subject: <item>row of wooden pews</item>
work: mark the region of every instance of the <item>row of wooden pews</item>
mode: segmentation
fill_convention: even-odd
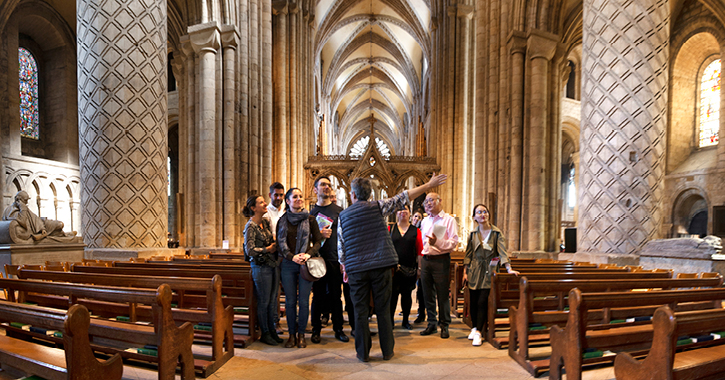
[[[489,327],[486,339],[496,348],[508,347],[509,355],[535,377],[548,370],[550,379],[560,379],[564,370],[568,379],[580,379],[584,366],[616,361],[615,370],[618,379],[721,378],[725,371],[725,344],[725,328],[708,322],[723,317],[722,301],[725,297],[722,276],[716,273],[681,274],[672,279],[672,271],[664,270],[645,271],[641,268],[555,262],[544,263],[513,260],[512,264],[521,276],[498,273],[494,276],[489,301]],[[660,322],[662,329],[652,324],[653,314],[669,312],[667,322]],[[665,375],[649,376],[648,369],[657,366],[671,369]],[[683,339],[684,332],[696,330],[705,334],[701,336],[692,335],[692,339]],[[692,320],[700,320],[710,325],[697,330]],[[670,320],[682,316],[682,330]],[[681,354],[683,350],[704,350],[701,354]],[[462,314],[466,322],[468,305],[464,302]],[[651,347],[653,351],[644,362],[638,362],[635,358],[642,358],[650,352]],[[510,334],[502,336],[508,326]],[[550,342],[550,355],[545,346]],[[530,351],[533,344],[537,349]]]
[[[253,335],[256,314],[255,310],[251,274],[235,268],[211,270],[194,265],[190,268],[149,268],[108,266],[108,262],[100,263],[81,262],[72,264],[64,263],[55,269],[49,262],[44,266],[26,266],[19,268],[6,268],[7,273],[14,273],[19,280],[6,279],[3,284],[8,302],[31,302],[38,307],[64,311],[74,304],[84,307],[93,315],[89,331],[92,351],[109,355],[117,354],[124,359],[154,363],[159,367],[159,379],[173,379],[178,366],[182,372],[182,379],[193,379],[196,372],[203,377],[211,375],[234,355],[234,344],[243,346],[251,342],[248,336],[234,333],[234,306],[242,306]],[[6,329],[9,333],[44,340],[57,345],[63,345],[62,338],[35,334],[7,325]],[[168,311],[160,314],[156,301],[161,287],[168,289]],[[192,353],[192,342],[205,342],[211,344],[211,356],[207,351]],[[177,325],[184,335],[170,333],[169,327]],[[162,322],[166,322],[167,328],[160,328]],[[159,334],[163,334],[163,343]]]

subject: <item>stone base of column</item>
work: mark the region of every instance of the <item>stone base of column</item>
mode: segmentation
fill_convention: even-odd
[[[565,260],[594,263],[599,264],[615,264],[621,266],[629,265],[634,266],[640,265],[640,256],[633,254],[616,254],[600,253],[579,252],[575,253],[559,253],[558,258],[560,260]]]
[[[113,260],[120,261],[127,261],[133,258],[149,258],[153,256],[162,256],[185,255],[186,251],[185,248],[87,248],[84,253],[84,258],[91,260],[104,260],[109,261]]]

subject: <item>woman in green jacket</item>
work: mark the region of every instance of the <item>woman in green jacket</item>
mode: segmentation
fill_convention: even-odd
[[[468,339],[473,341],[473,346],[480,346],[482,342],[482,336],[488,313],[488,299],[490,292],[492,275],[498,270],[499,265],[504,265],[508,272],[516,275],[520,274],[511,268],[505,245],[505,240],[500,229],[490,223],[490,214],[486,205],[478,204],[474,207],[472,216],[478,227],[470,233],[463,263],[465,267],[463,278],[464,285],[468,282],[469,294],[469,305],[470,315],[473,327]]]

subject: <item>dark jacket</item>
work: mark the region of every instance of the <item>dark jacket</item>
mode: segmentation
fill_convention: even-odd
[[[345,256],[344,266],[347,273],[354,273],[374,269],[397,266],[398,262],[398,257],[394,247],[378,202],[359,201],[340,213],[339,222],[340,233],[342,234]]]

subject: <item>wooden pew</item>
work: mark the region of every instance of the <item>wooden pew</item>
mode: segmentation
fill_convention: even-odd
[[[571,289],[578,288],[585,293],[621,291],[636,289],[671,289],[701,287],[720,287],[723,281],[722,277],[707,279],[638,279],[616,280],[591,279],[577,280],[572,279],[556,280],[530,280],[523,276],[520,280],[519,306],[510,306],[509,313],[511,327],[509,338],[509,355],[534,376],[544,368],[548,368],[548,362],[531,362],[529,358],[529,345],[530,335],[545,335],[539,338],[548,338],[548,327],[555,325],[564,326],[567,321],[567,314],[564,310],[566,304],[565,297]],[[531,324],[538,324],[535,330],[530,331]],[[539,296],[546,296],[546,299],[535,300]]]
[[[22,305],[0,300],[0,320],[7,322],[21,322],[41,328],[63,332],[62,342],[65,349],[53,348],[14,338],[6,335],[0,336],[0,363],[7,366],[50,380],[94,380],[107,379],[112,380],[121,379],[123,374],[123,365],[120,355],[115,355],[104,361],[100,361],[93,355],[88,334],[90,315],[87,309],[80,305],[74,305],[67,312],[28,305]]]
[[[178,264],[172,265],[159,263],[158,268],[152,264],[140,263],[125,263],[129,266],[99,267],[75,266],[71,270],[80,273],[111,274],[197,278],[210,279],[215,275],[220,275],[222,279],[222,292],[224,296],[222,300],[225,306],[232,306],[236,311],[235,324],[241,328],[248,328],[248,335],[236,334],[234,338],[236,343],[245,346],[256,340],[257,336],[255,329],[257,323],[256,300],[254,296],[254,285],[250,266],[228,267],[221,267],[224,269],[211,269],[197,265]],[[204,307],[204,295],[195,295],[187,293],[179,307],[189,307],[188,302],[196,301],[197,307]]]
[[[629,353],[621,353],[616,356],[614,366],[615,375],[618,380],[671,379],[681,380],[700,379],[721,379],[725,377],[725,347],[721,338],[713,342],[699,342],[695,344],[705,346],[677,352],[678,337],[685,336],[699,336],[722,331],[725,324],[725,309],[673,313],[669,306],[663,306],[654,313],[653,322],[653,336],[651,348],[647,357],[641,361],[637,361]]]
[[[38,280],[139,288],[157,288],[163,284],[168,284],[171,290],[176,293],[178,308],[171,309],[174,321],[208,324],[212,327],[210,333],[195,331],[195,337],[201,339],[208,339],[211,343],[212,353],[209,360],[195,359],[195,367],[206,377],[213,373],[234,355],[233,310],[231,306],[224,307],[222,300],[222,280],[219,274],[210,279],[198,278],[108,274],[103,274],[68,272],[36,271],[20,269],[17,276],[22,279],[34,279]],[[137,306],[136,314],[140,320],[152,321],[152,309],[147,306]],[[98,315],[106,309],[102,307],[98,308],[99,313],[94,308],[99,305],[89,300],[78,300]],[[186,296],[187,291],[205,294],[205,296]],[[119,311],[107,310],[109,318]],[[36,298],[28,296],[28,300],[38,300]],[[185,307],[195,308],[201,307],[204,309],[190,309]]]
[[[499,349],[508,344],[509,336],[497,337],[496,333],[497,329],[505,329],[509,327],[508,318],[509,307],[518,305],[520,293],[519,288],[520,277],[506,273],[496,273],[492,279],[491,293],[489,297],[488,318],[488,329],[486,335],[486,339],[490,344]],[[597,271],[593,272],[536,273],[523,273],[531,280],[544,280],[577,279],[607,279],[611,280],[624,279],[667,278],[672,278],[672,271],[652,273],[650,272],[638,273],[622,272]],[[505,319],[497,323],[496,319]],[[463,314],[468,315],[467,311]]]
[[[151,305],[153,326],[147,326],[95,319],[91,320],[89,332],[92,338],[101,338],[143,346],[150,345],[157,347],[157,355],[147,355],[128,352],[107,346],[92,344],[94,350],[150,362],[158,363],[158,379],[163,380],[174,380],[177,364],[182,368],[182,380],[194,380],[194,361],[191,348],[193,340],[193,327],[189,322],[177,328],[172,316],[171,307],[172,293],[168,285],[164,284],[153,290],[118,287],[107,287],[84,284],[58,283],[43,281],[8,279],[0,279],[0,288],[7,290],[9,303],[27,299],[29,293],[60,296],[66,305],[82,304],[84,300],[90,299],[104,303],[87,303],[95,309],[107,303],[123,304],[129,311],[124,315],[130,315],[130,322],[136,322],[138,318],[135,314],[138,304]],[[42,335],[41,339],[54,339]],[[56,339],[56,343],[60,343],[63,339]],[[17,290],[19,298],[14,297]]]
[[[639,356],[649,349],[652,339],[652,324],[644,317],[642,322],[607,324],[612,318],[623,319],[629,316],[651,316],[658,306],[668,305],[673,309],[682,311],[696,309],[722,309],[722,302],[725,298],[725,289],[721,288],[635,292],[584,293],[575,288],[569,292],[569,310],[566,327],[552,326],[550,334],[552,351],[550,360],[549,379],[561,380],[561,367],[566,367],[567,380],[581,380],[583,364],[612,361],[615,356],[586,359],[582,358],[586,350],[591,350],[619,352],[624,351]],[[593,310],[604,310],[604,318],[598,321],[592,321],[588,314]]]

